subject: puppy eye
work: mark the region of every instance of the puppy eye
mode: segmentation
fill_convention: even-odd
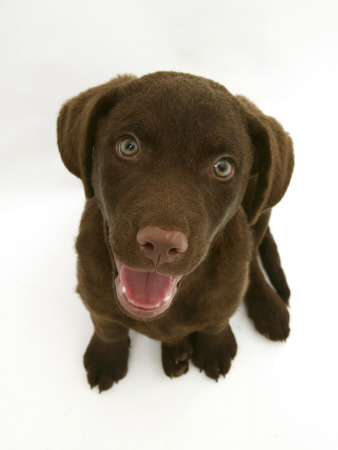
[[[234,171],[234,165],[232,161],[226,158],[221,158],[213,167],[213,173],[216,177],[223,178],[228,178],[232,176]]]
[[[139,153],[139,149],[138,145],[136,141],[133,137],[127,136],[120,140],[119,147],[119,151],[123,156],[128,157],[136,157]]]

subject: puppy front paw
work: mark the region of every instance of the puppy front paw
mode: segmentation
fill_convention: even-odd
[[[110,343],[105,342],[99,339],[95,333],[94,334],[88,346],[84,356],[84,365],[87,372],[87,378],[91,388],[98,386],[99,392],[110,389],[114,383],[116,383],[126,375],[129,351],[129,346],[130,342],[128,337],[118,342]]]
[[[231,360],[235,357],[237,350],[237,343],[229,325],[225,330],[218,334],[211,334],[200,332],[193,333],[193,351],[192,360],[195,365],[209,377],[217,381],[220,375],[226,376],[231,366]]]
[[[192,352],[192,347],[189,338],[186,338],[181,341],[174,344],[162,343],[162,363],[165,374],[171,378],[173,377],[177,377],[184,374],[188,371],[189,365],[188,360],[190,359]]]

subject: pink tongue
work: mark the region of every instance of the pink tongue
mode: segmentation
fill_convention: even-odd
[[[164,300],[166,296],[170,295],[172,284],[171,277],[162,275],[155,273],[136,271],[124,266],[122,266],[120,270],[120,279],[125,289],[125,294],[130,302],[137,306],[145,308],[153,308],[159,305]]]

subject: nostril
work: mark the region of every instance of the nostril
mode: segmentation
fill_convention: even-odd
[[[176,248],[172,248],[170,249],[169,250],[169,254],[174,255],[175,255],[181,252]]]
[[[143,247],[149,250],[154,250],[154,245],[150,242],[145,242],[143,245]]]

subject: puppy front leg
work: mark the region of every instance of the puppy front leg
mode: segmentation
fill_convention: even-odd
[[[237,351],[237,344],[232,331],[229,325],[207,329],[202,332],[195,332],[192,337],[193,349],[192,361],[201,371],[203,370],[207,376],[217,381],[220,375],[225,376],[230,369],[231,361],[235,356]]]
[[[112,387],[113,383],[116,383],[126,375],[129,352],[129,346],[130,342],[128,334],[128,329],[114,322],[100,318],[92,314],[91,316],[94,324],[95,331],[84,355],[84,363],[87,373],[87,378],[91,388],[97,385],[100,393],[104,390],[107,390]]]

